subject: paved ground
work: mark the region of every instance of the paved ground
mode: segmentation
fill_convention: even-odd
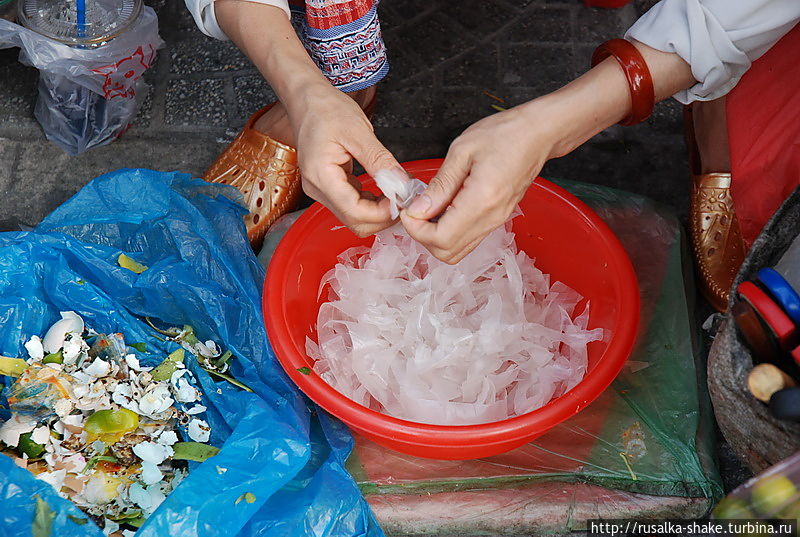
[[[577,0],[384,0],[379,10],[393,68],[382,88],[375,130],[400,161],[443,156],[450,141],[470,123],[494,112],[488,91],[514,105],[557,88],[586,69],[592,49],[605,39],[619,36],[652,1],[640,0],[620,10],[588,9]],[[181,0],[156,0],[150,3],[159,13],[161,33],[167,44],[146,77],[152,88],[133,127],[119,141],[72,159],[46,140],[33,115],[38,72],[17,63],[17,50],[0,51],[0,228],[11,228],[18,222],[34,224],[96,175],[122,167],[145,167],[201,174],[233,137],[249,115],[274,97],[252,66],[233,46],[206,38],[196,28]],[[636,127],[609,129],[569,156],[547,164],[542,175],[604,184],[644,194],[671,207],[681,216],[686,214],[688,184],[679,105],[672,100],[658,105],[652,119]],[[722,446],[723,470],[730,486],[742,480],[744,474]]]
[[[621,10],[588,9],[576,0],[557,2],[542,0],[385,0],[381,5],[382,22],[393,70],[381,88],[381,98],[375,122],[381,138],[400,160],[442,156],[451,140],[470,123],[494,112],[484,90],[517,104],[561,86],[585,70],[593,47],[604,39],[621,35],[638,14],[633,4]],[[272,93],[251,65],[231,44],[213,41],[200,33],[180,0],[156,0],[162,35],[167,45],[146,77],[153,87],[135,124],[119,142],[72,159],[45,140],[32,112],[36,93],[37,71],[19,65],[15,48],[0,53],[0,220],[17,218],[33,225],[95,175],[124,166],[140,166],[201,174],[253,111],[272,99]],[[655,115],[648,123],[628,129],[614,128],[569,156],[547,164],[543,175],[600,182],[649,195],[685,213],[687,185],[677,103],[660,104]]]

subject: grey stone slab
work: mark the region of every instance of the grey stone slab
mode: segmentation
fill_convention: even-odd
[[[490,91],[491,94],[504,100],[503,103],[489,97],[488,103],[497,105],[504,108],[510,108],[525,103],[546,93],[546,92],[535,87],[501,87],[496,91]]]
[[[139,109],[130,129],[137,131],[137,132],[148,128],[151,124],[153,113],[153,100],[154,88],[148,85],[143,88],[144,95],[139,95],[140,102]]]
[[[0,121],[12,121],[18,123],[24,123],[33,116],[33,110],[37,94],[38,72],[35,68],[24,66],[17,61],[18,49],[0,50]]]
[[[168,11],[171,9],[170,0],[145,0],[144,4],[154,9],[159,19],[165,19],[169,15]]]
[[[22,143],[15,169],[8,171],[0,171],[0,191],[3,195],[0,201],[0,212],[4,217],[31,225],[35,225],[46,215],[80,189],[86,181],[70,179],[67,172],[74,163],[70,157],[55,145],[45,141]]]
[[[254,113],[266,105],[277,100],[277,97],[260,74],[237,77],[234,80],[234,89],[236,97],[236,110],[237,116],[241,119],[248,118]]]
[[[203,36],[179,42],[171,46],[171,72],[180,75],[184,75],[192,73],[212,73],[229,71],[254,70],[252,63],[231,42],[217,40]]]
[[[559,88],[575,78],[576,74],[573,64],[574,54],[571,46],[525,45],[503,45],[501,50],[505,65],[501,82],[509,87],[520,86],[534,87],[542,93],[552,91]]]
[[[392,6],[392,2],[382,2],[378,4],[378,15],[382,32],[384,36],[400,26],[409,20],[407,16],[400,13]]]
[[[541,0],[504,0],[509,4],[513,5],[517,8],[524,8],[534,3],[541,2]]]
[[[224,126],[228,120],[228,116],[224,99],[225,80],[217,79],[190,80],[185,79],[170,80],[167,88],[165,110],[165,122],[170,125],[193,126]]]
[[[200,176],[222,149],[221,143],[179,141],[174,143],[155,142],[151,140],[136,140],[123,138],[109,145],[95,149],[77,157],[69,157],[56,146],[46,141],[23,143],[14,169],[10,170],[4,160],[14,161],[6,152],[16,150],[15,143],[0,139],[0,212],[4,219],[34,225],[95,177],[111,171],[126,167],[134,168],[141,167],[166,171],[180,170]]]
[[[643,14],[655,5],[660,0],[634,0],[633,4],[639,14]]]
[[[604,41],[614,38],[622,37],[627,27],[623,24],[622,15],[622,11],[618,9],[610,9],[582,7],[576,11],[575,41],[597,45]]]
[[[433,106],[433,96],[428,87],[424,85],[396,88],[391,93],[383,92],[379,93],[377,110],[372,122],[376,126],[396,129],[401,128],[430,128],[435,126],[435,118]]]
[[[190,37],[204,37],[205,35],[198,28],[191,14],[182,0],[169,0],[178,4],[173,15],[170,18],[170,28],[176,32],[180,33],[182,38]]]
[[[430,14],[436,11],[446,7],[446,4],[441,2],[432,2],[429,0],[406,0],[394,1],[390,0],[386,2],[391,4],[390,9],[396,12],[400,17],[406,21],[416,19],[421,16]]]
[[[670,98],[655,105],[653,113],[646,123],[651,128],[653,132],[666,133],[678,133],[683,131],[683,122],[682,115],[683,105],[674,99]]]
[[[381,136],[381,129],[377,127],[376,131],[382,142],[395,157],[400,162],[433,158],[440,158],[445,157],[450,140],[444,137],[438,140],[430,141],[417,141],[413,144],[409,144],[405,137]]]
[[[433,66],[461,54],[474,44],[474,38],[469,33],[462,30],[453,22],[446,18],[432,16],[412,25],[407,25],[400,30],[399,35],[406,47],[423,58],[429,65]]]
[[[391,81],[391,84],[399,86],[411,84],[417,84],[420,77],[429,74],[435,66],[422,57],[412,53],[406,52],[402,39],[398,37],[396,41],[390,39],[386,40],[387,53],[389,64],[389,73],[383,82],[387,82]]]
[[[7,138],[0,138],[0,187],[0,191],[4,196],[8,194],[7,188],[10,188],[10,178],[19,158],[21,143]]]
[[[544,177],[561,178],[605,185],[645,195],[671,208],[680,216],[686,215],[688,206],[689,184],[685,150],[681,138],[677,136],[655,138],[645,135],[647,125],[618,130],[622,133],[621,138],[599,136],[575,150],[568,156],[549,161],[541,172]]]
[[[531,43],[545,41],[570,42],[572,38],[572,18],[574,9],[570,7],[542,6],[526,10],[508,30],[503,35],[506,40],[513,43]]]
[[[496,87],[500,82],[499,66],[500,66],[498,47],[494,43],[470,49],[466,54],[443,67],[441,77],[444,86],[465,86]]]
[[[479,38],[496,31],[501,27],[512,22],[514,13],[510,13],[506,7],[492,0],[460,0],[457,9],[447,9],[443,11],[447,16],[455,21],[472,35]]]
[[[163,78],[162,69],[163,69],[162,64],[166,63],[169,55],[168,44],[166,48],[159,49],[151,66],[146,70],[142,76],[145,82],[151,85],[157,85],[159,81]]]
[[[482,93],[478,88],[465,88],[463,89],[443,89],[439,95],[442,118],[441,125],[452,132],[453,136],[458,134],[471,124],[480,119],[496,112],[492,107],[496,102]]]

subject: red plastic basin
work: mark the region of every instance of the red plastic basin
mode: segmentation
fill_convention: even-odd
[[[441,426],[416,423],[387,416],[357,404],[336,391],[315,374],[302,374],[298,369],[314,365],[305,352],[305,337],[316,339],[316,317],[324,297],[317,299],[320,278],[337,262],[337,255],[349,247],[372,244],[373,238],[360,239],[346,229],[330,230],[341,225],[334,215],[320,204],[313,204],[289,230],[277,248],[267,273],[263,296],[263,310],[268,336],[279,361],[289,376],[308,397],[359,433],[391,449],[416,456],[440,459],[465,460],[503,453],[526,443],[579,412],[600,395],[619,373],[634,345],[639,321],[639,290],[635,274],[626,252],[609,228],[589,207],[561,188],[539,177],[530,188],[520,204],[525,215],[512,220],[518,246],[535,260],[537,267],[573,288],[591,301],[589,328],[601,327],[610,331],[611,336],[589,344],[589,369],[584,379],[569,392],[538,409],[524,415],[494,423],[466,426]],[[404,167],[414,176],[426,181],[433,177],[442,161],[438,159],[405,163]],[[367,189],[378,192],[371,178],[361,178]]]

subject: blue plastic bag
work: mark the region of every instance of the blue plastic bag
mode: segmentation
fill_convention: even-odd
[[[379,536],[383,534],[343,463],[352,449],[352,436],[341,423],[314,409],[284,375],[268,343],[260,309],[260,295],[264,274],[247,242],[242,221],[243,210],[235,201],[238,192],[229,187],[208,184],[184,174],[122,169],[94,180],[30,232],[0,233],[0,355],[24,356],[23,344],[32,334],[42,334],[64,309],[76,311],[97,332],[123,332],[127,341],[146,341],[154,362],[169,349],[141,319],[146,315],[168,326],[192,324],[201,340],[213,339],[236,355],[231,373],[256,391],[252,394],[213,379],[189,360],[203,392],[214,444],[223,450],[203,464],[194,463],[189,475],[137,532],[137,537],[244,536]],[[0,536],[31,536],[37,495],[56,512],[51,535],[61,537],[102,536],[102,532],[91,522],[82,526],[69,517],[88,518],[70,502],[59,497],[53,488],[0,455]],[[117,265],[118,254],[125,253],[150,268],[138,275]],[[257,499],[252,503],[235,501],[248,491]]]

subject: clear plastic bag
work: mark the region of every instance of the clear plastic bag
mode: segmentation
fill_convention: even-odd
[[[60,43],[9,21],[0,19],[0,48],[20,47],[20,62],[35,67],[40,71],[39,94],[34,113],[49,139],[73,156],[95,147],[107,144],[121,135],[129,126],[136,114],[146,86],[141,77],[154,61],[157,49],[164,45],[159,35],[157,16],[151,8],[145,7],[136,22],[124,33],[97,48],[79,48]]]
[[[726,520],[749,519],[771,519],[796,520],[800,523],[800,467],[800,451],[747,481],[722,500],[714,509],[712,516],[716,519]]]

